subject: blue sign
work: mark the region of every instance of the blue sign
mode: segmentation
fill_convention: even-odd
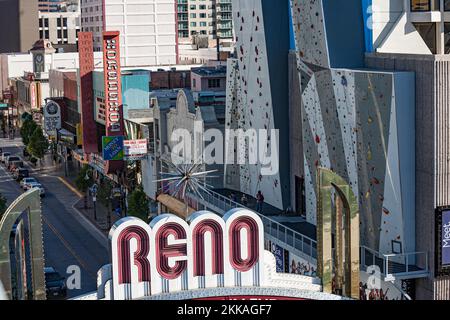
[[[108,161],[124,160],[124,137],[122,136],[103,136],[102,140],[103,160]]]
[[[442,232],[441,236],[442,240],[441,244],[442,254],[442,265],[445,266],[449,266],[450,264],[450,210],[447,210],[442,212]]]
[[[274,255],[276,259],[276,271],[279,272],[284,272],[284,249],[279,246],[275,244],[272,244],[272,252]]]

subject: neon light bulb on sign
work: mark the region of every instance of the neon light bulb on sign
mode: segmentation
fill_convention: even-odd
[[[262,280],[263,242],[263,225],[258,215],[246,209],[235,209],[226,214],[223,219],[217,215],[207,211],[197,212],[190,217],[189,224],[179,217],[168,214],[158,216],[148,225],[139,219],[128,217],[117,222],[111,230],[110,235],[112,254],[113,284],[114,299],[130,299],[157,294],[205,288],[244,286],[260,286]]]

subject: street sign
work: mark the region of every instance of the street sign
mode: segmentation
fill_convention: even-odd
[[[44,129],[46,133],[50,136],[56,136],[57,132],[57,130],[61,129],[61,109],[58,103],[54,102],[56,101],[49,100],[43,109],[44,119]]]
[[[136,156],[145,155],[148,153],[147,146],[147,140],[145,139],[141,139],[137,140],[125,140],[124,143],[124,147],[125,157],[131,157]]]
[[[124,137],[122,136],[104,136],[103,135],[102,140],[103,160],[107,161],[122,160],[124,159]]]
[[[8,109],[8,104],[4,103],[0,103],[0,110]]]

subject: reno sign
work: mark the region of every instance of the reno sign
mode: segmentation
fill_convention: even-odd
[[[159,215],[148,224],[141,220],[133,217],[126,217],[115,223],[109,234],[111,263],[100,268],[97,274],[97,291],[73,299],[76,300],[196,300],[288,299],[339,300],[343,297],[322,292],[321,279],[297,274],[277,273],[276,268],[276,260],[274,255],[263,248],[263,237],[264,233],[262,221],[256,213],[247,209],[238,208],[229,211],[222,217],[208,211],[195,212],[186,221],[171,214]]]
[[[260,287],[263,277],[263,224],[257,214],[248,210],[237,209],[229,212],[223,218],[210,212],[202,211],[193,214],[187,222],[177,216],[166,214],[158,216],[148,225],[139,219],[128,217],[117,222],[113,227],[109,236],[111,242],[112,262],[113,299],[128,299],[178,291],[222,287]]]

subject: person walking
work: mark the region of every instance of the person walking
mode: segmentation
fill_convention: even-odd
[[[260,189],[256,195],[256,211],[260,213],[262,213],[263,205],[264,201],[264,197]]]
[[[248,200],[246,196],[245,195],[244,193],[241,198],[241,201],[242,205],[243,205],[247,207],[248,205]]]

